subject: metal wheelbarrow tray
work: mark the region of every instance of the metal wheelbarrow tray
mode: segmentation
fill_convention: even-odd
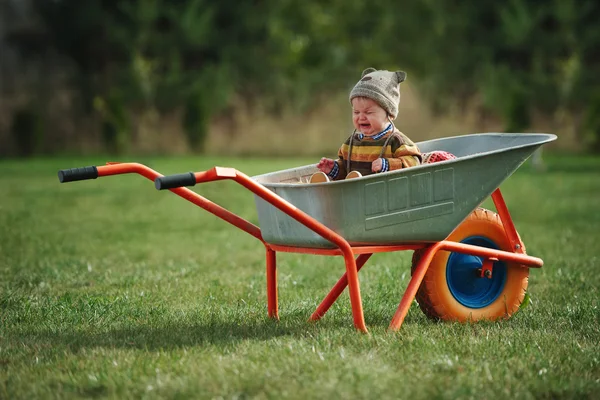
[[[527,255],[498,187],[508,177],[540,146],[556,139],[554,134],[504,134],[486,133],[438,139],[417,143],[422,152],[441,150],[455,154],[456,159],[343,181],[309,184],[307,179],[318,170],[311,165],[250,177],[232,168],[215,167],[207,171],[164,176],[139,163],[116,163],[58,171],[59,181],[66,182],[127,173],[137,173],[155,182],[157,190],[167,189],[252,235],[262,242],[266,249],[268,315],[278,319],[276,256],[277,251],[344,256],[346,271],[312,315],[311,320],[320,319],[348,285],[355,328],[366,332],[359,286],[358,272],[373,253],[414,249],[412,277],[390,325],[391,330],[399,329],[415,296],[422,310],[431,318],[462,321],[484,319],[507,318],[517,311],[526,289],[529,267],[542,267],[543,260]],[[184,187],[224,179],[234,180],[254,193],[260,228]],[[491,194],[498,214],[476,208]]]

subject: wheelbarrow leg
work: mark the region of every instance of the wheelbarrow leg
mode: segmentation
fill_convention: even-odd
[[[442,245],[443,242],[438,242],[427,249],[416,268],[402,298],[398,308],[392,319],[389,328],[390,330],[395,331],[399,330],[408,312],[412,302],[414,299],[431,261],[435,254]]]
[[[316,321],[322,318],[348,285],[347,273],[345,273],[337,282],[311,316],[310,320]],[[356,262],[356,267],[357,273],[363,267],[367,260],[371,257],[372,253],[370,254],[362,254],[357,257]]]
[[[499,188],[493,192],[491,196],[505,231],[505,233],[514,252],[520,254],[524,254],[523,243],[519,237],[512,219],[505,202],[503,197]]]
[[[346,272],[348,280],[348,287],[354,323],[356,329],[365,333],[368,333],[364,319],[358,275],[357,265],[353,254],[350,250],[349,252],[344,252],[344,257],[346,265]]]
[[[268,247],[266,250],[266,262],[267,284],[267,289],[268,317],[279,320],[278,309],[277,275],[276,258],[276,252]]]

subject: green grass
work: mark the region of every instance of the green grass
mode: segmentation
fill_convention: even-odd
[[[598,257],[600,233],[600,159],[569,156],[547,156],[548,171],[536,174],[527,163],[501,186],[513,218],[530,254],[545,259],[545,267],[531,271],[529,292],[533,301],[508,321],[467,324],[430,322],[414,303],[400,332],[391,333],[386,330],[410,276],[410,252],[375,254],[360,275],[366,322],[372,334],[364,335],[354,331],[347,293],[318,324],[306,322],[313,310],[344,270],[341,258],[287,254],[278,255],[280,323],[266,318],[264,248],[256,239],[172,194],[154,190],[153,184],[137,175],[112,177],[60,185],[56,177],[57,169],[104,163],[101,158],[0,161],[0,398],[373,398],[521,398],[598,398],[600,394],[600,263]],[[186,158],[182,159],[138,159],[165,174],[206,169],[214,165],[233,166],[251,175],[315,162],[308,160]],[[195,187],[196,191],[256,224],[257,220],[251,193],[230,182],[216,182]]]

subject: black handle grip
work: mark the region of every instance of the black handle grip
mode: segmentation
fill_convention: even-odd
[[[61,183],[77,181],[91,179],[96,179],[98,176],[98,171],[96,166],[86,166],[88,167],[66,169],[58,171],[58,178]]]
[[[187,173],[177,174],[160,177],[155,179],[155,186],[157,190],[171,189],[180,187],[185,186],[193,186],[196,184],[196,180],[195,176],[193,172],[189,172]]]

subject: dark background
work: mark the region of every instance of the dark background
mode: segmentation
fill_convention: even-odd
[[[319,136],[336,129],[328,149],[348,132],[350,115],[346,95],[365,67],[408,71],[400,113],[415,140],[449,134],[464,134],[476,129],[515,132],[542,130],[559,134],[558,148],[589,152],[600,152],[600,2],[593,0],[512,0],[504,2],[432,0],[379,1],[339,0],[170,1],[162,0],[0,0],[0,156],[26,156],[50,154],[230,153],[267,154],[286,153],[286,140],[305,135],[317,143]],[[277,134],[267,147],[252,144]],[[411,111],[403,111],[405,102],[412,102]],[[323,151],[323,146],[312,146],[314,154]],[[241,143],[237,148],[224,143]]]

